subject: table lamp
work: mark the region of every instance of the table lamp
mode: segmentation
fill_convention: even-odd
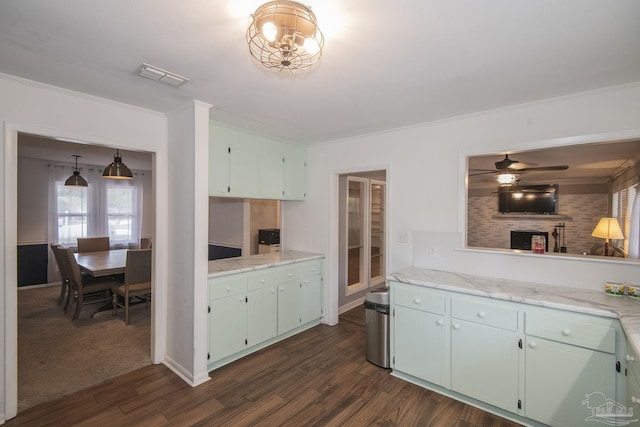
[[[605,238],[604,257],[609,255],[608,251],[609,239],[623,239],[624,237],[618,222],[616,218],[601,218],[599,222],[592,233],[593,237],[601,238]]]

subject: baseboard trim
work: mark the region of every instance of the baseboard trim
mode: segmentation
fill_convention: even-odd
[[[356,307],[364,304],[365,298],[365,296],[362,297],[357,299],[344,305],[339,307],[339,315]]]
[[[169,356],[165,356],[164,360],[162,363],[177,375],[184,381],[192,387],[195,387],[211,379],[210,378],[207,373],[193,377],[183,366],[177,363]]]

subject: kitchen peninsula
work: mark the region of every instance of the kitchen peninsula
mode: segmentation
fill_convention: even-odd
[[[323,255],[297,251],[285,251],[209,261],[208,266],[208,297],[209,325],[208,348],[208,371],[213,370],[228,363],[320,323],[323,304]]]
[[[389,276],[393,314],[391,318],[391,348],[393,375],[528,425],[580,425],[596,413],[613,416],[611,407],[637,413],[640,394],[640,370],[636,362],[640,348],[640,300],[624,296],[611,296],[599,291],[547,285],[416,268],[409,268]],[[597,403],[588,396],[597,396],[603,400]]]

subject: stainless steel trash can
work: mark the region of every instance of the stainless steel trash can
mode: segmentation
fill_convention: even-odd
[[[365,308],[366,340],[366,359],[370,362],[378,366],[385,368],[390,368],[390,362],[389,313],[390,299],[388,289],[384,289],[370,292],[366,295],[364,304]]]

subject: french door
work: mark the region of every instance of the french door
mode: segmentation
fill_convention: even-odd
[[[346,246],[342,252],[346,258],[342,260],[346,266],[345,272],[346,296],[384,282],[385,272],[385,236],[384,232],[385,218],[385,182],[361,177],[348,176],[346,180],[346,189],[344,193],[347,199],[345,205],[345,222],[346,238],[342,240]]]

